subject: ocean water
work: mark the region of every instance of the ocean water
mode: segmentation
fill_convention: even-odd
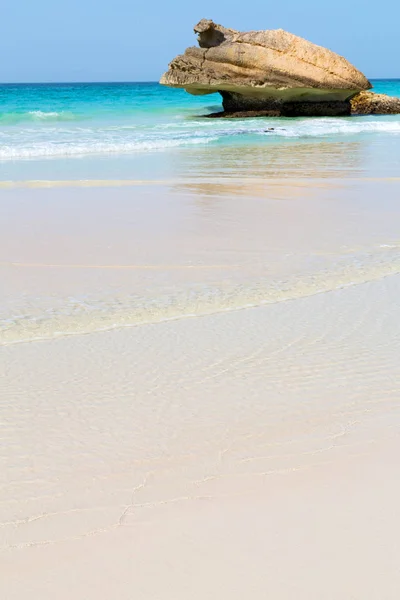
[[[236,170],[238,154],[250,166],[253,162],[253,151],[267,168],[274,162],[278,147],[283,147],[286,158],[291,151],[304,146],[318,148],[324,155],[323,169],[331,161],[333,170],[355,168],[354,160],[362,170],[354,145],[361,144],[362,160],[365,164],[367,148],[375,170],[397,168],[400,139],[400,116],[374,116],[345,118],[220,120],[206,119],[202,115],[221,109],[221,100],[218,94],[200,97],[192,96],[181,90],[170,89],[155,83],[82,83],[78,84],[0,84],[0,180],[102,178],[168,178],[189,175],[205,176],[215,167],[215,158],[221,155],[222,148],[229,148],[224,165],[218,157],[218,175],[229,175],[232,168],[231,158]],[[373,82],[375,91],[400,96],[400,80],[378,80]],[[338,144],[347,144],[350,150],[347,162],[337,158]],[[210,149],[211,160],[204,159],[204,148]],[[312,159],[309,167],[319,168]],[[364,169],[372,169],[368,162]]]

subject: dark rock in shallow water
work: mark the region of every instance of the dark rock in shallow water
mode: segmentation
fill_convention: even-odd
[[[349,101],[331,101],[329,102],[299,102],[283,103],[281,111],[281,115],[287,117],[314,116],[346,116],[350,115],[351,110]]]
[[[237,115],[241,112],[243,117],[245,113],[258,113],[248,116],[285,116],[289,117],[310,116],[341,116],[350,115],[351,109],[349,100],[342,100],[302,101],[298,100],[294,101],[288,101],[272,99],[261,97],[247,96],[237,93],[221,91],[221,95],[223,99],[224,112]]]
[[[350,102],[332,102],[310,103],[306,102],[302,103],[296,102],[291,103],[275,103],[270,109],[248,110],[240,110],[232,111],[228,110],[204,115],[209,118],[244,118],[267,117],[291,117],[314,116],[349,116],[351,112]]]

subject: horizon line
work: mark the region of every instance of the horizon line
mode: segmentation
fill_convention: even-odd
[[[0,86],[13,85],[60,85],[91,84],[95,85],[104,84],[159,84],[159,80],[109,80],[111,81],[103,80],[94,81],[76,80],[69,81],[32,81],[0,82]],[[400,81],[400,76],[398,77],[368,77],[370,81]]]

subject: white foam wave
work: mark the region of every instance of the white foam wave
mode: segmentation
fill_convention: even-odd
[[[129,142],[91,141],[79,143],[73,142],[56,144],[58,143],[52,141],[42,142],[38,142],[27,147],[4,146],[0,148],[0,159],[4,160],[11,159],[53,157],[63,157],[85,155],[120,154],[127,154],[139,151],[154,151],[186,145],[201,144],[206,144],[219,139],[216,137],[197,137],[193,138],[153,140],[136,142]]]
[[[349,134],[383,132],[392,133],[400,133],[400,118],[396,116],[385,117],[381,116],[373,118],[369,117],[355,117],[325,118],[257,118],[213,120],[206,119],[198,120],[188,120],[177,123],[167,123],[156,126],[159,130],[196,131],[202,130],[207,131],[211,130],[218,135],[259,134],[266,134],[270,137],[274,135],[286,137],[316,137],[335,134]]]
[[[29,111],[28,114],[39,119],[53,119],[58,117],[62,115],[62,113],[54,112],[45,112],[40,110],[36,110],[34,111]]]
[[[337,138],[348,136],[377,134],[396,135],[400,134],[400,119],[396,117],[343,117],[339,118],[265,119],[223,120],[195,119],[174,124],[151,124],[123,123],[97,127],[77,127],[75,124],[68,128],[56,126],[49,122],[38,127],[19,129],[8,133],[5,144],[0,146],[0,160],[51,157],[64,157],[86,155],[124,154],[162,150],[181,146],[202,145],[217,141],[221,143],[251,142],[251,138],[263,142],[271,138],[319,139],[333,136]],[[59,120],[61,113],[52,112],[32,111],[32,115],[39,120]]]
[[[386,120],[381,118],[374,120],[367,120],[362,117],[349,117],[338,119],[319,118],[310,120],[302,119],[294,123],[286,122],[285,125],[277,127],[274,131],[269,131],[268,135],[277,135],[285,137],[315,137],[337,135],[352,135],[366,133],[400,133],[400,119],[396,117]]]
[[[349,135],[375,133],[390,133],[395,134],[400,133],[400,119],[367,121],[351,117],[352,118],[330,119],[319,118],[311,119],[281,119],[277,120],[269,119],[267,120],[258,118],[241,121],[239,127],[237,122],[230,121],[230,123],[218,128],[214,126],[213,133],[220,137],[242,135],[261,135],[265,137],[308,138],[322,137],[335,135]]]

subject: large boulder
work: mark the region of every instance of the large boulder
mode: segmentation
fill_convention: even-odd
[[[170,63],[169,69],[162,77],[160,83],[171,87],[182,88],[194,95],[221,92],[225,112],[252,111],[274,111],[292,116],[301,115],[331,115],[350,114],[350,99],[359,92],[370,89],[371,85],[364,75],[342,57],[327,49],[314,44],[283,30],[273,30],[240,32],[220,26],[209,20],[203,19],[193,29],[198,35],[199,47],[190,47]]]

